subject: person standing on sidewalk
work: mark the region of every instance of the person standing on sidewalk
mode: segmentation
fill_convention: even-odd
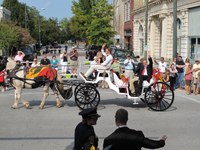
[[[125,68],[124,66],[125,70],[125,77],[129,79],[129,81],[133,78],[134,74],[135,67],[134,62],[133,58],[132,60],[129,53],[127,56],[127,58],[124,62]]]
[[[175,63],[172,63],[169,68],[170,74],[169,78],[170,82],[170,86],[172,89],[173,91],[174,89],[174,88],[176,81],[178,71],[177,70],[175,66]]]
[[[193,66],[193,79],[194,89],[193,90],[194,94],[198,94],[199,92],[199,90],[198,85],[197,87],[199,80],[198,82],[198,77],[200,73],[200,60],[195,60],[195,64]]]
[[[76,48],[77,47],[72,47],[72,49],[69,54],[70,62],[71,73],[73,74],[73,77],[77,77],[76,74],[77,74],[78,64],[78,56],[79,56],[77,51]]]
[[[185,81],[186,87],[186,91],[188,95],[191,94],[191,89],[192,75],[193,71],[192,66],[192,64],[189,64],[187,67],[185,74]]]
[[[176,79],[176,90],[179,86],[181,89],[184,89],[184,80],[183,82],[184,76],[184,72],[185,64],[182,59],[182,56],[178,56],[178,58],[176,62],[176,68],[178,72],[177,76],[178,74],[178,77]]]
[[[162,75],[163,78],[165,74],[167,69],[167,64],[164,60],[164,57],[161,57],[159,62],[156,61],[156,59],[154,59],[155,64],[159,65],[158,66],[158,68]]]
[[[61,68],[61,72],[64,74],[66,74],[68,69],[68,58],[67,51],[63,51],[61,55],[60,53],[60,60]]]

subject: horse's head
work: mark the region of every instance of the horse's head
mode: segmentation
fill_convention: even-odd
[[[1,56],[0,57],[0,71],[4,70],[6,67],[7,61],[7,57],[3,56],[5,57]]]
[[[13,70],[15,68],[16,64],[15,60],[14,60],[11,58],[6,59],[8,60],[6,67],[6,70]]]

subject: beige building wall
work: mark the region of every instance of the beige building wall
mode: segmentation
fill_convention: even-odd
[[[172,59],[173,41],[173,0],[149,0],[148,21],[148,50],[151,51],[152,56],[156,58],[163,57],[168,59]],[[189,17],[189,12],[190,8],[193,8],[199,6],[200,8],[200,0],[178,0],[178,8],[177,17],[179,20],[180,24],[178,28],[178,32],[177,43],[178,45],[177,52],[185,58],[190,56],[190,38],[188,34],[189,22],[188,23]],[[134,0],[134,39],[133,43],[134,47],[134,50],[137,55],[143,56],[144,46],[144,36],[140,36],[145,34],[145,5],[143,0]]]
[[[124,1],[122,0],[113,0],[114,13],[114,17],[113,22],[114,31],[116,31],[116,33],[114,37],[114,44],[117,44],[118,41],[121,47],[124,47]]]

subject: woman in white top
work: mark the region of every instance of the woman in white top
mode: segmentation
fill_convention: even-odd
[[[68,69],[68,65],[67,67],[68,63],[68,56],[66,51],[63,51],[63,52],[60,56],[61,69],[63,74],[66,74]]]
[[[39,65],[36,58],[34,58],[33,63],[32,62],[31,67],[35,67],[40,66],[40,63]]]

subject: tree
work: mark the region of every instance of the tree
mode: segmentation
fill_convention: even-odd
[[[61,20],[60,23],[61,36],[60,39],[61,37],[61,42],[64,43],[66,41],[70,40],[70,39],[72,35],[69,28],[69,23],[70,23],[67,18],[65,18]]]
[[[2,6],[6,8],[12,12],[11,15],[11,20],[17,24],[19,26],[24,27],[25,25],[25,4],[22,4],[17,1],[19,0],[4,0],[2,4]]]
[[[8,49],[13,46],[17,46],[18,42],[19,35],[15,28],[14,29],[14,25],[9,25],[3,22],[0,22],[0,48],[3,49]]]
[[[88,43],[90,44],[94,44],[101,45],[102,43],[106,43],[110,44],[111,42],[110,38],[113,37],[114,33],[112,29],[111,23],[113,16],[113,9],[112,5],[108,4],[107,0],[99,0],[93,7],[91,15],[92,20],[90,25],[89,25],[87,30],[86,33],[88,39]]]
[[[74,35],[75,39],[80,40],[86,40],[86,31],[88,27],[91,22],[91,15],[90,17],[92,10],[93,4],[94,4],[96,0],[81,0],[77,1],[73,1],[72,11],[74,15],[72,18],[71,17],[69,28],[70,26],[70,32]]]
[[[15,25],[16,24],[10,23],[0,22],[0,48],[3,49],[8,50],[6,51],[13,49],[14,47],[18,48],[25,45],[29,44],[33,42],[33,38],[30,35],[27,29],[25,29]],[[9,53],[7,52],[6,52],[7,54]]]
[[[111,37],[113,37],[114,33],[112,29],[111,23],[113,15],[113,8],[111,4],[110,3],[109,5],[107,0],[81,0],[77,1],[73,1],[72,11],[74,15],[71,19],[70,22],[70,30],[72,34],[74,34],[76,39],[80,39],[84,40],[89,44],[95,44],[100,45],[105,42],[107,43],[111,43],[110,38]]]

